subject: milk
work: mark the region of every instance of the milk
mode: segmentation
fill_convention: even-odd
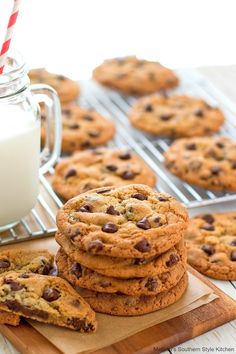
[[[40,123],[36,119],[32,112],[26,112],[22,110],[18,106],[8,105],[7,106],[0,104],[0,229],[5,225],[16,222],[29,213],[29,212],[35,205],[39,191],[39,180],[38,176],[39,172],[40,150]]]

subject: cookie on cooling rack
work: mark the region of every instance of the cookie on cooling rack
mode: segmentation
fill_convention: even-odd
[[[210,190],[229,191],[236,191],[236,142],[230,138],[221,136],[217,136],[215,137],[207,137],[185,138],[176,140],[165,153],[165,165],[170,171],[170,172],[187,182]]]
[[[57,92],[59,96],[61,102],[64,103],[69,102],[74,100],[79,96],[80,90],[78,83],[64,76],[65,75],[56,74],[49,72],[42,68],[38,69],[34,69],[29,72],[29,77],[31,81],[31,83],[35,84],[38,83],[42,83],[47,84],[53,87]]]
[[[165,96],[153,95],[141,98],[135,102],[129,114],[129,118],[132,124],[137,128],[145,132],[155,135],[174,138],[181,137],[186,137],[210,135],[212,133],[218,131],[224,122],[224,114],[217,108],[213,108],[207,104],[204,100],[185,95]]]
[[[112,121],[107,119],[95,111],[72,104],[62,107],[62,152],[73,152],[77,150],[82,150],[94,147],[105,144],[112,139],[115,133],[115,125]],[[45,129],[43,124],[41,132],[42,142],[43,144],[45,140]]]
[[[57,164],[54,175],[52,179],[52,185],[57,194],[63,198],[63,200],[67,200],[79,194],[92,189],[100,187],[126,185],[132,183],[142,183],[154,187],[156,183],[156,177],[153,171],[134,153],[123,149],[115,148],[97,148],[97,149],[82,151],[76,153],[72,156],[63,160]]]
[[[202,273],[216,279],[229,280],[236,280],[236,212],[226,212],[224,213],[216,213],[199,215],[191,219],[186,235],[186,241],[188,253],[188,263]]]
[[[159,63],[140,59],[134,56],[129,56],[127,57],[117,58],[104,61],[101,65],[94,69],[93,74],[93,78],[101,84],[110,88],[121,91],[126,94],[135,95],[142,95],[172,88],[178,85],[178,79],[174,73],[174,72],[166,68]]]

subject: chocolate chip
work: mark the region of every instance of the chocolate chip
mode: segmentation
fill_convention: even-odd
[[[29,278],[29,274],[25,273],[22,273],[19,277],[24,279],[28,279]]]
[[[236,246],[236,239],[235,239],[231,241],[230,245],[235,246]]]
[[[97,191],[97,194],[102,194],[110,191],[110,189],[103,189],[99,191]]]
[[[100,136],[100,132],[96,131],[92,131],[88,132],[88,135],[93,138],[99,137]]]
[[[236,261],[236,251],[232,251],[231,254],[231,258],[230,256],[231,261]]]
[[[44,263],[41,273],[44,275],[48,275],[51,269],[51,268],[50,264],[46,263],[45,265]]]
[[[14,300],[7,300],[5,303],[9,310],[13,311],[14,312],[22,313],[25,317],[37,317],[46,320],[48,319],[48,313],[45,311],[34,308],[32,311],[29,307],[21,305],[18,301]]]
[[[111,165],[106,165],[106,168],[110,171],[114,172],[119,168],[117,166],[110,164]]]
[[[152,112],[153,110],[153,108],[151,104],[147,104],[144,106],[144,110],[147,112]]]
[[[10,267],[10,263],[8,259],[0,259],[0,268],[4,268],[5,269]]]
[[[147,260],[142,258],[136,258],[135,260],[134,258],[134,263],[132,264],[137,265],[143,265],[147,263]]]
[[[160,217],[156,217],[154,220],[155,223],[160,224],[161,218]]]
[[[67,324],[68,326],[72,326],[75,330],[79,330],[83,329],[83,331],[88,332],[90,330],[89,327],[90,326],[92,326],[87,324],[86,324],[85,320],[82,320],[78,318],[73,317],[68,319],[67,320]]]
[[[5,283],[9,285],[12,291],[18,291],[24,288],[23,285],[22,285],[18,282],[11,279],[7,279],[6,278]]]
[[[173,114],[164,114],[160,116],[160,119],[163,121],[168,121],[175,115]]]
[[[125,152],[121,154],[120,153],[119,158],[123,160],[127,160],[131,158],[131,154],[129,152]]]
[[[81,147],[81,148],[85,149],[91,147],[91,145],[90,141],[85,141],[80,145]]]
[[[67,127],[70,129],[79,129],[80,127],[80,125],[78,123],[74,123],[70,125]]]
[[[49,302],[51,302],[57,300],[60,296],[60,294],[58,290],[51,288],[47,287],[49,288],[45,288],[42,295],[42,298]]]
[[[216,146],[220,148],[224,148],[225,145],[221,142],[216,142]]]
[[[166,266],[169,267],[171,267],[178,263],[179,259],[179,256],[176,254],[171,254],[168,261],[166,262]]]
[[[90,115],[86,115],[82,117],[84,118],[83,119],[87,121],[94,121],[94,118]]]
[[[162,202],[168,201],[168,198],[161,196],[157,196],[157,199]]]
[[[66,80],[65,76],[61,75],[57,75],[57,79],[61,81],[65,81]]]
[[[148,198],[148,197],[141,193],[134,193],[136,194],[132,194],[131,197],[136,199],[140,200],[144,201],[142,200],[147,200]]]
[[[77,308],[80,308],[81,305],[79,300],[78,299],[73,299],[71,302],[70,301],[71,305]]]
[[[103,288],[106,288],[110,286],[112,284],[108,281],[103,281],[99,283],[101,284],[99,285]]]
[[[203,244],[205,245],[202,245],[201,249],[210,256],[214,254],[215,252],[215,250],[213,246],[208,244]]]
[[[202,162],[201,162],[197,160],[193,160],[189,162],[188,166],[190,170],[195,171],[199,170],[202,165]]]
[[[148,290],[149,291],[154,291],[157,287],[158,283],[156,279],[154,278],[148,278],[147,283],[146,282],[145,286]]]
[[[62,109],[62,114],[68,117],[71,115],[71,110],[67,108],[66,109]]]
[[[188,143],[190,144],[186,144],[185,147],[187,150],[196,150],[196,144],[194,143]]]
[[[149,72],[148,75],[149,80],[153,81],[155,78],[155,73],[151,72]]]
[[[90,241],[87,248],[88,251],[94,250],[97,251],[101,251],[103,248],[104,247],[102,241],[101,242],[98,238],[97,240]]]
[[[209,224],[210,224],[214,223],[215,219],[214,218],[211,214],[203,214],[201,218],[207,222]]]
[[[75,176],[77,175],[77,171],[73,168],[72,168],[68,170],[65,176],[65,179],[69,179],[67,178]]]
[[[82,269],[79,263],[74,263],[71,268],[71,272],[79,279],[81,277],[82,273]]]
[[[140,220],[135,224],[140,228],[146,230],[150,229],[151,227],[151,226],[147,218],[144,218]]]
[[[218,166],[212,166],[214,167],[210,167],[212,168],[210,169],[212,174],[215,175],[219,175],[220,173],[221,171],[222,173],[222,169]]]
[[[103,225],[102,230],[103,231],[107,233],[114,233],[118,231],[118,228],[116,224],[115,226],[115,224],[111,222],[107,222],[107,223]]]
[[[116,210],[115,211],[114,205],[113,207],[112,205],[108,207],[106,211],[107,214],[114,215],[120,215],[120,212]]]
[[[200,228],[207,231],[214,231],[215,229],[215,227],[213,225],[209,224],[204,224],[206,225],[202,225]]]
[[[236,169],[236,162],[233,162],[231,166],[232,169]]]
[[[88,204],[85,204],[83,205],[79,208],[80,213],[81,212],[93,213],[92,212],[92,205]]]
[[[144,253],[145,252],[149,252],[151,248],[151,247],[148,241],[146,241],[148,240],[144,238],[142,239],[137,243],[134,246],[134,248],[140,252]]]
[[[134,178],[135,175],[134,174],[132,171],[124,171],[121,175],[122,178],[126,180],[130,180]]]
[[[203,117],[204,115],[204,113],[202,109],[197,109],[194,113],[195,116],[199,117]]]

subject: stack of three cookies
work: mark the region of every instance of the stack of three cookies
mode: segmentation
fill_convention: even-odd
[[[186,262],[186,252],[183,238],[187,227],[188,219],[186,210],[172,197],[166,194],[156,192],[144,185],[133,184],[121,187],[100,188],[81,194],[67,202],[57,216],[58,231],[56,235],[56,239],[60,246],[56,259],[59,275],[68,280],[85,299],[95,311],[115,315],[138,315],[148,313],[165,307],[177,301],[185,292],[187,285]]]

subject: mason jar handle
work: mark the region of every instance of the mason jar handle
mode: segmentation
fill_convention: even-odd
[[[43,103],[45,106],[45,110],[42,115],[45,116],[45,143],[43,148],[41,152],[41,166],[39,170],[40,174],[44,174],[55,164],[59,157],[61,152],[61,108],[59,99],[57,94],[55,90],[51,87],[47,85],[43,84],[34,84],[30,85],[30,89],[36,102],[39,106],[41,111],[40,103]],[[43,116],[40,114],[41,120]]]

